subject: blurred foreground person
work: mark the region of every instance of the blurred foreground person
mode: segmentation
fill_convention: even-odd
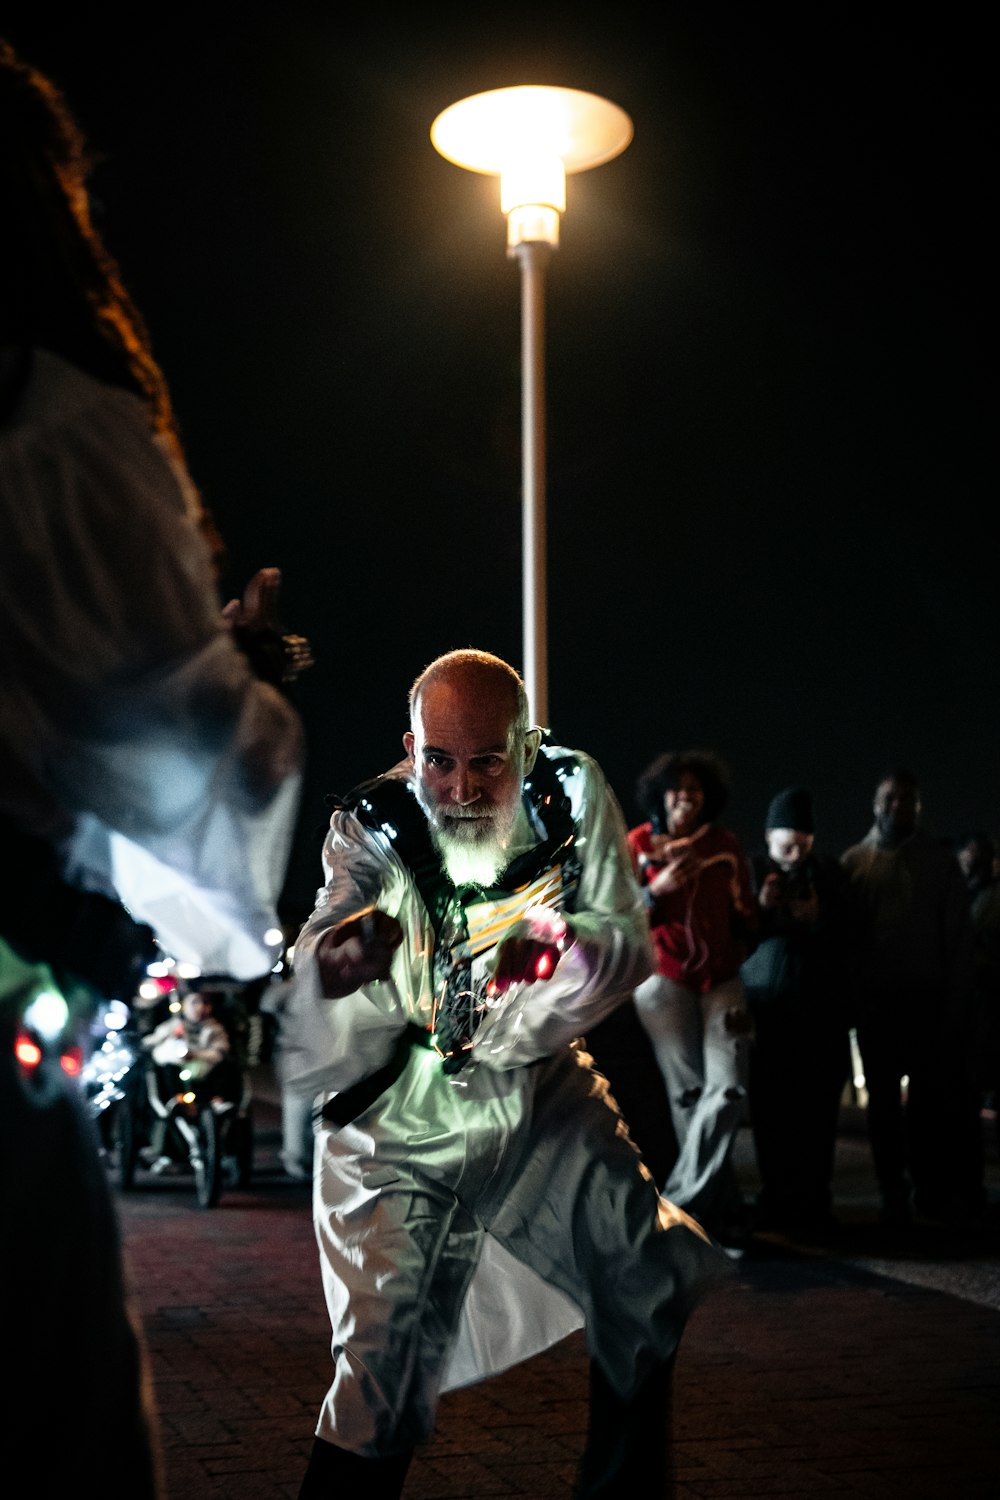
[[[666,1089],[678,1152],[663,1188],[667,1197],[697,1218],[715,1236],[734,1249],[741,1249],[747,1237],[747,1216],[730,1156],[738,1130],[746,1122],[750,1024],[740,966],[753,947],[756,920],[748,860],[736,835],[718,822],[729,796],[729,772],[720,758],[708,750],[662,754],[641,774],[636,797],[648,820],[628,833],[629,848],[644,892],[657,969],[635,992],[635,1010],[650,1039]]]
[[[860,902],[857,1034],[868,1095],[867,1122],[872,1156],[882,1200],[882,1220],[890,1227],[907,1227],[914,1213],[938,1221],[963,1222],[981,1213],[983,1192],[979,1120],[972,1075],[974,936],[967,891],[955,855],[921,828],[922,803],[918,781],[910,769],[894,768],[878,780],[873,803],[874,823],[867,836],[840,856]]]
[[[750,1118],[761,1188],[754,1210],[753,1227],[814,1235],[834,1230],[832,1186],[840,1103],[850,1075],[849,1009],[853,1000],[855,929],[850,881],[836,857],[816,850],[812,797],[804,787],[788,787],[771,799],[765,818],[765,849],[752,855],[751,866],[758,907],[759,941],[740,969],[755,1030],[750,1062]]]
[[[290,1046],[300,1047],[299,1087],[320,1095],[314,1210],[332,1334],[333,1372],[300,1500],[332,1500],[352,1493],[381,1500],[399,1496],[414,1448],[432,1437],[439,1394],[516,1364],[583,1325],[591,1356],[591,1422],[578,1493],[589,1498],[669,1493],[670,1388],[674,1355],[690,1310],[729,1262],[689,1218],[661,1197],[579,1037],[625,998],[650,968],[648,929],[628,858],[622,814],[598,766],[584,753],[539,744],[520,677],[488,653],[463,649],[433,661],[412,686],[405,761],[350,795],[333,814],[324,852],[326,886],[297,943]]]
[[[101,997],[131,997],[156,939],[175,957],[246,980],[270,970],[277,952],[270,939],[298,801],[302,739],[299,719],[280,691],[256,678],[217,597],[210,525],[186,469],[165,383],[116,267],[90,221],[86,144],[57,90],[0,40],[0,557],[0,841],[4,886],[0,917],[0,1263],[7,1390],[0,1420],[5,1452],[18,1451],[31,1467],[31,1495],[62,1497],[108,1473],[115,1494],[141,1500],[159,1493],[155,1440],[141,1347],[124,1280],[117,1222],[89,1120],[63,1067],[73,1064],[68,1042]]]

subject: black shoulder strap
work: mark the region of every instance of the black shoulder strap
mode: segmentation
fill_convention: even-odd
[[[387,772],[359,785],[344,797],[328,796],[326,800],[333,808],[351,811],[365,827],[383,834],[401,860],[410,869],[437,935],[454,889],[442,867],[432,841],[426,817],[409,780]]]
[[[498,882],[499,888],[509,891],[518,889],[550,866],[561,863],[567,876],[578,874],[578,861],[575,848],[576,830],[569,797],[565,789],[565,779],[577,769],[579,762],[570,754],[556,755],[543,743],[530,774],[525,782],[525,793],[545,828],[546,839],[513,861],[503,873]],[[575,890],[575,878],[565,881],[566,891]],[[568,900],[566,910],[571,909],[572,901]]]
[[[405,777],[389,772],[360,784],[343,797],[331,795],[325,799],[332,808],[351,811],[365,827],[383,834],[413,876],[437,934],[455,890],[435,850],[426,818],[410,782]],[[516,890],[552,864],[575,864],[575,826],[564,782],[579,764],[573,755],[554,755],[543,745],[523,789],[546,830],[546,839],[513,861],[501,875],[496,888],[505,891]]]

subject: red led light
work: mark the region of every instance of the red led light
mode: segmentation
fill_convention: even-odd
[[[543,952],[536,961],[535,972],[537,979],[545,979],[552,972],[553,964],[551,954],[547,952]]]
[[[77,1046],[60,1056],[60,1066],[66,1075],[74,1078],[79,1076],[82,1071],[82,1052]]]
[[[42,1061],[42,1050],[35,1041],[25,1033],[20,1033],[15,1043],[15,1054],[24,1068],[34,1068]]]

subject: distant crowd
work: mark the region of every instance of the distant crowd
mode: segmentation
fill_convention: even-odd
[[[629,845],[647,906],[657,969],[634,993],[634,1012],[649,1041],[661,1076],[673,1139],[667,1151],[651,1139],[640,1144],[657,1166],[666,1196],[704,1222],[723,1243],[737,1246],[757,1229],[825,1236],[838,1230],[831,1189],[838,1121],[845,1090],[862,1088],[883,1224],[893,1229],[929,1223],[981,1224],[986,1213],[984,1127],[1000,1097],[1000,878],[995,843],[983,831],[963,834],[952,849],[923,830],[919,779],[906,767],[887,768],[874,789],[871,829],[860,842],[836,855],[817,846],[813,799],[807,787],[778,790],[767,809],[762,848],[748,852],[722,818],[730,790],[729,768],[715,752],[698,750],[660,755],[640,776],[635,796],[646,819],[629,832]],[[743,1202],[731,1157],[737,1130],[750,1123],[761,1188],[754,1202]],[[593,1045],[600,1064],[606,1037],[598,1031]]]

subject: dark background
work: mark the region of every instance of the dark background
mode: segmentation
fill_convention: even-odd
[[[507,257],[496,180],[456,169],[431,148],[428,129],[441,108],[480,89],[543,81],[605,94],[633,116],[635,140],[618,160],[570,178],[561,242],[547,279],[550,722],[556,738],[597,755],[633,823],[635,776],[659,750],[711,746],[729,760],[735,784],[727,820],[754,846],[770,795],[793,780],[814,790],[820,844],[835,853],[868,830],[872,790],[884,766],[903,761],[923,779],[926,826],[947,838],[974,824],[1000,831],[999,718],[994,673],[996,481],[992,440],[993,159],[988,154],[986,11],[963,4],[937,8],[678,5],[564,8],[333,7],[298,4],[182,7],[157,17],[91,6],[83,19],[53,20],[44,6],[6,5],[0,30],[60,84],[101,158],[93,179],[107,239],[145,316],[174,394],[193,472],[228,544],[227,598],[262,564],[282,566],[286,624],[311,638],[318,663],[295,689],[311,742],[306,798],[286,898],[295,917],[312,905],[325,791],[344,790],[398,758],[409,681],[438,652],[471,643],[521,663],[519,271]]]

